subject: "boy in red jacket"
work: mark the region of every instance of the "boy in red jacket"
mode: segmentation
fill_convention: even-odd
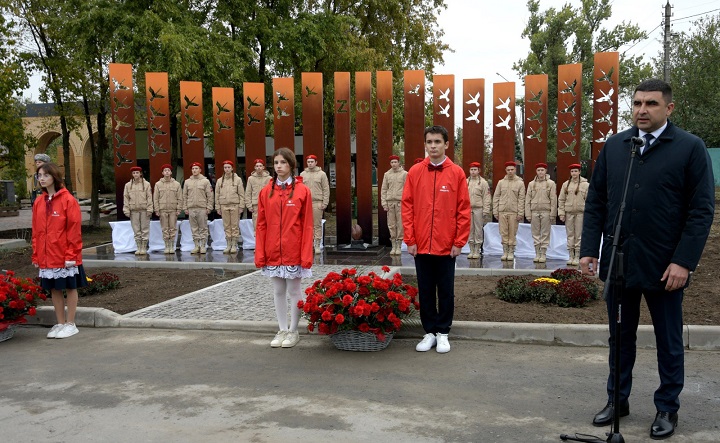
[[[444,154],[449,145],[447,131],[442,125],[425,128],[425,149],[428,155],[423,161],[413,166],[408,173],[402,197],[402,218],[404,230],[404,241],[408,247],[408,253],[415,257],[416,270],[418,281],[421,322],[426,333],[423,339],[416,347],[416,351],[425,352],[435,346],[438,353],[450,352],[448,337],[454,313],[454,288],[455,260],[468,240],[470,229],[470,199],[463,169],[454,163]]]

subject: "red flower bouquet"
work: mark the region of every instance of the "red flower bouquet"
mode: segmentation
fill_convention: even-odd
[[[309,321],[308,330],[312,332],[316,329],[321,334],[333,334],[343,331],[356,331],[374,334],[378,341],[385,341],[387,335],[399,331],[403,318],[409,317],[419,306],[417,299],[417,288],[403,283],[401,274],[396,274],[389,279],[383,278],[371,271],[366,275],[357,275],[357,269],[343,269],[340,274],[331,271],[323,280],[318,280],[305,290],[306,300],[298,302],[304,317]],[[385,265],[382,270],[387,273],[390,269]]]
[[[35,315],[38,300],[46,300],[47,298],[43,289],[31,280],[22,278],[15,278],[13,271],[9,271],[4,275],[0,274],[0,332],[14,324],[26,322],[25,315]]]

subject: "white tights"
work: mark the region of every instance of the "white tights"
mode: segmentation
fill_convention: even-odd
[[[301,278],[291,279],[286,279],[278,277],[271,277],[274,288],[274,299],[276,314],[279,326],[279,330],[284,331],[297,331],[300,314],[300,310],[297,305],[302,298],[301,282]],[[286,294],[290,296],[291,305],[290,307],[291,321],[289,329],[287,323],[287,312],[288,310]]]

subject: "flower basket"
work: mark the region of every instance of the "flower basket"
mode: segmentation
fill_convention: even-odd
[[[386,333],[384,341],[380,341],[375,334],[367,332],[363,332],[352,330],[338,332],[330,335],[331,340],[333,344],[338,350],[351,351],[368,352],[384,350],[388,346],[395,333]]]
[[[8,340],[14,336],[16,325],[12,324],[6,328],[2,330],[0,330],[0,342],[2,342]]]
[[[384,278],[373,272],[359,276],[356,269],[343,269],[341,273],[331,272],[321,280],[316,281],[306,289],[306,299],[298,304],[308,322],[308,331],[330,336],[333,343],[338,349],[356,351],[377,351],[386,348],[395,332],[399,330],[402,324],[402,320],[414,314],[419,306],[417,299],[417,288],[403,282],[400,274],[396,274],[389,278]],[[390,268],[383,266],[382,270],[387,274]]]

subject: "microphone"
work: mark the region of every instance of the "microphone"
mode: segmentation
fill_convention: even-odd
[[[644,146],[646,142],[644,138],[642,137],[631,137],[631,143],[635,146],[639,148],[640,148]]]

